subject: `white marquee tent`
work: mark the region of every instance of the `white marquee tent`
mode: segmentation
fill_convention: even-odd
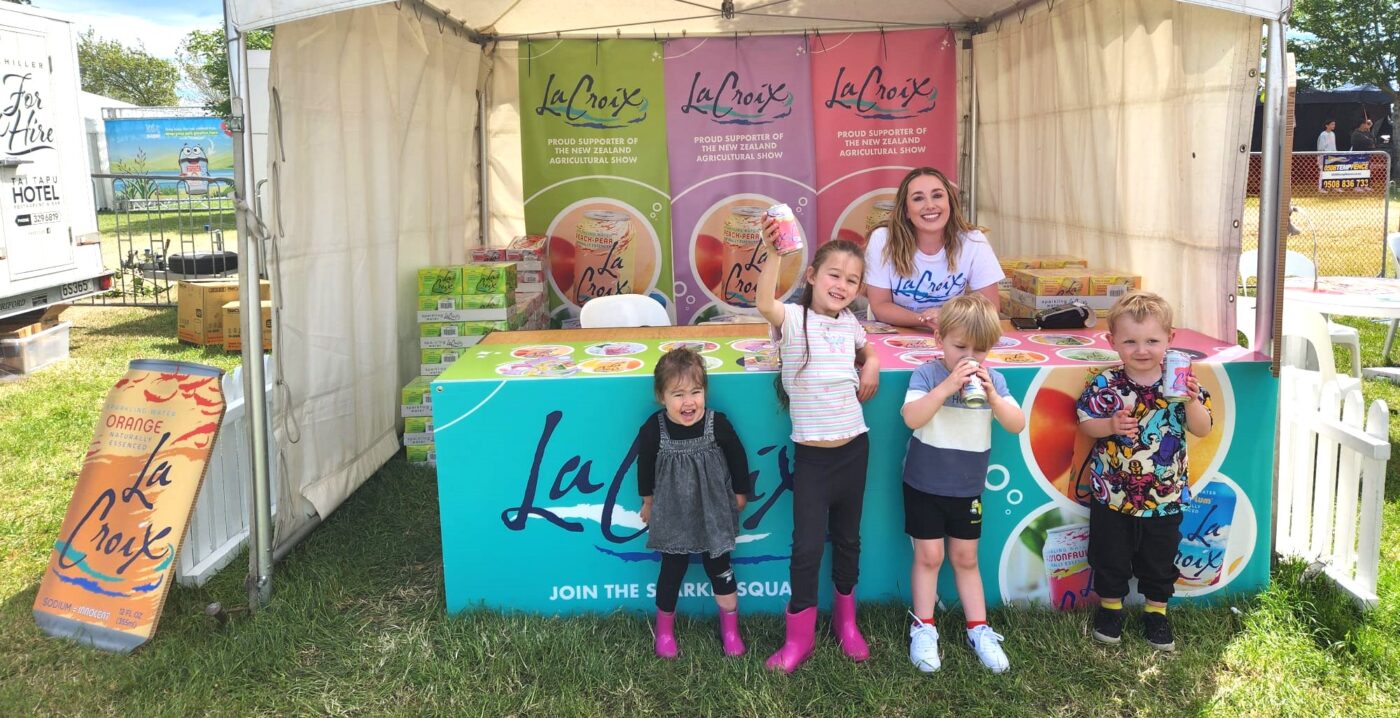
[[[271,66],[270,201],[264,222],[273,247],[277,346],[274,363],[281,400],[269,454],[283,465],[277,542],[285,546],[335,508],[397,450],[398,388],[416,373],[415,272],[422,265],[464,262],[471,245],[504,242],[523,231],[516,66],[521,40],[822,32],[829,38],[855,30],[948,26],[970,41],[959,54],[960,179],[999,253],[1071,252],[1138,273],[1176,304],[1184,324],[1217,336],[1234,335],[1232,302],[1239,251],[1252,108],[1259,89],[1261,23],[1269,21],[1276,37],[1289,0],[893,0],[879,4],[829,0],[600,0],[588,3],[528,0],[225,0],[231,48],[240,32],[276,26]],[[265,599],[273,555],[271,526],[263,520],[251,564]],[[1266,221],[1262,241],[1267,249],[1277,225]],[[257,513],[268,516],[265,482]]]

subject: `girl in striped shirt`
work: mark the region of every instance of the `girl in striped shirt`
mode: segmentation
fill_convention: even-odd
[[[860,543],[859,534],[869,451],[868,433],[860,403],[876,394],[880,369],[872,347],[867,344],[863,328],[848,307],[861,292],[864,274],[864,255],[858,244],[836,239],[820,246],[806,272],[806,285],[798,304],[779,303],[775,297],[781,262],[771,248],[777,225],[767,218],[763,235],[768,252],[757,287],[757,307],[771,325],[782,363],[780,399],[785,399],[790,413],[795,451],[793,485],[793,536],[790,569],[791,598],[786,611],[785,645],[766,661],[767,668],[792,672],[812,654],[817,613],[818,573],[829,529],[833,551],[832,576],[836,588],[831,625],[845,654],[859,663],[869,657],[869,649],[857,626],[854,589],[858,579]]]

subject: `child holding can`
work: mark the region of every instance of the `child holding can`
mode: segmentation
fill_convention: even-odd
[[[1189,371],[1182,375],[1184,396],[1175,396],[1164,376],[1164,362],[1174,335],[1171,306],[1157,294],[1134,290],[1119,299],[1108,314],[1109,341],[1123,362],[1094,375],[1076,402],[1080,431],[1096,440],[1087,460],[1091,490],[1088,557],[1100,603],[1093,620],[1093,639],[1104,643],[1118,644],[1124,624],[1123,603],[1130,577],[1138,578],[1138,589],[1146,600],[1143,617],[1143,634],[1151,647],[1165,651],[1175,650],[1175,642],[1166,611],[1178,574],[1176,563],[1183,503],[1188,500],[1189,480],[1185,432],[1204,437],[1213,428],[1209,395]]]
[[[905,528],[915,547],[911,583],[914,622],[910,629],[910,661],[922,672],[935,672],[941,667],[934,616],[938,575],[946,554],[952,567],[966,622],[967,642],[985,668],[1000,674],[1010,667],[1001,645],[1002,637],[987,624],[985,599],[978,562],[978,546],[981,530],[981,494],[989,464],[992,418],[1011,434],[1019,433],[1026,425],[1025,414],[1008,391],[1002,374],[981,364],[1002,333],[996,308],[981,294],[964,294],[951,299],[940,310],[938,324],[943,360],[922,364],[912,375],[901,413],[912,434],[908,444],[903,473]]]

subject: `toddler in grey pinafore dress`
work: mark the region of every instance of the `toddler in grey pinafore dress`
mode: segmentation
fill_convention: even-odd
[[[714,410],[706,410],[703,436],[694,439],[672,440],[668,434],[664,411],[656,415],[660,426],[660,440],[656,463],[656,480],[647,547],[662,553],[684,554],[704,553],[713,558],[733,551],[738,530],[738,513],[725,456],[714,437]]]

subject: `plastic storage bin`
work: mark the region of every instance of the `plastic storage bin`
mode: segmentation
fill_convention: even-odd
[[[27,337],[8,339],[0,339],[0,381],[19,378],[69,357],[69,346],[71,322],[62,322],[54,326]]]

